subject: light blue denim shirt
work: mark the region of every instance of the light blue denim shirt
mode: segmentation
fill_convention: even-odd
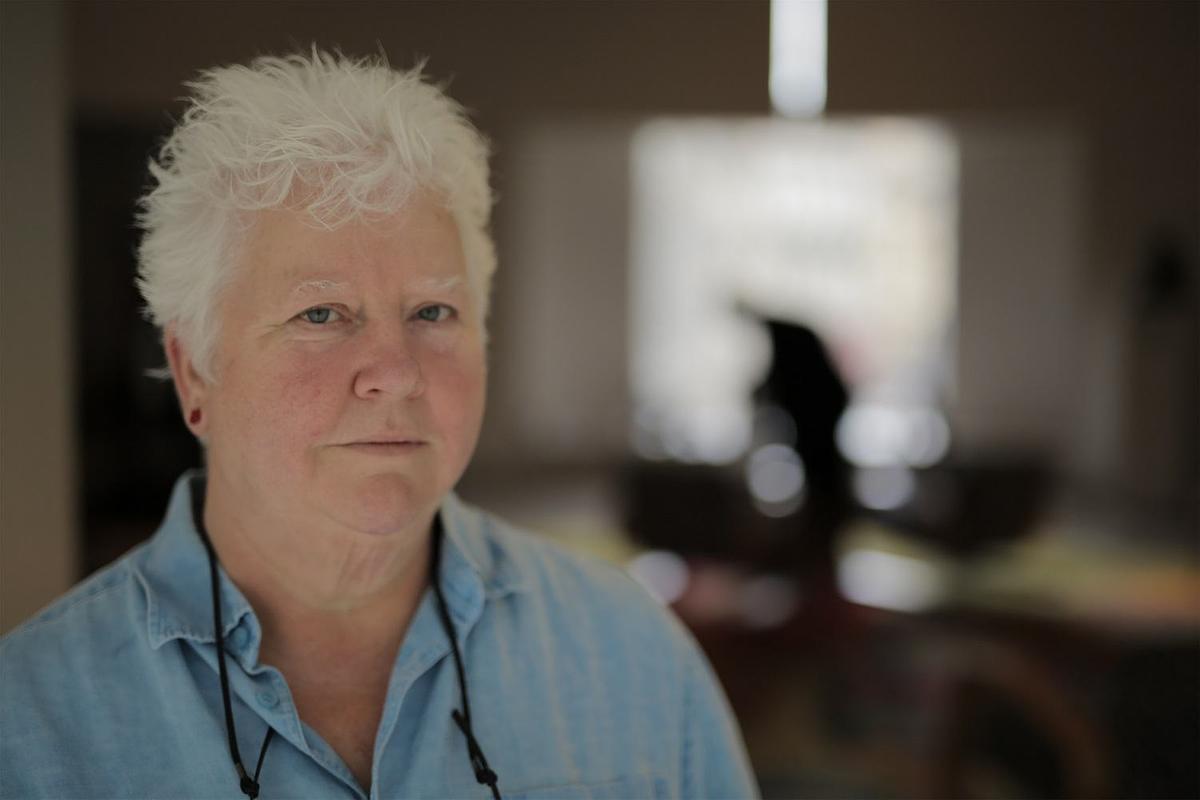
[[[474,730],[506,798],[742,798],[758,796],[739,732],[706,660],[682,626],[619,569],[577,558],[450,497],[440,509],[446,534],[440,577],[465,661]],[[241,796],[228,750],[218,675],[207,556],[192,517],[189,472],[175,486],[165,520],[153,539],[93,576],[0,642],[0,798],[236,798]],[[235,721],[241,754],[252,768],[269,725],[276,731],[261,772],[262,798],[490,798],[490,790],[475,781],[463,735],[450,716],[461,703],[449,642],[438,619],[432,591],[427,589],[396,659],[376,737],[370,791],[358,786],[344,762],[298,714],[283,674],[258,660],[261,626],[245,597],[221,572],[221,600]]]

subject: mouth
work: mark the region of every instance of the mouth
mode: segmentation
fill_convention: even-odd
[[[359,452],[381,455],[395,455],[411,453],[427,446],[427,442],[414,439],[392,439],[383,438],[379,439],[368,440],[346,443],[342,447]]]

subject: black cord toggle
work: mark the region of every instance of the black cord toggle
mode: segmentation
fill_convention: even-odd
[[[240,789],[251,800],[255,800],[258,796],[260,787],[258,783],[248,775],[243,765],[238,761],[235,766],[240,779]]]
[[[497,775],[490,768],[483,753],[464,716],[457,710],[453,710],[452,716],[467,740],[468,752],[474,772],[478,782],[485,785],[492,786],[497,782]]]
[[[470,760],[477,782],[487,786],[491,789],[494,800],[502,800],[498,788],[498,777],[488,764],[480,746],[474,736],[468,720],[459,710],[452,710],[452,717],[466,738]]]

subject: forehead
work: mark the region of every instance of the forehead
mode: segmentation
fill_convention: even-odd
[[[240,261],[239,279],[252,284],[269,285],[277,292],[283,286],[302,295],[333,290],[368,277],[390,277],[428,284],[430,288],[450,289],[464,283],[465,265],[458,229],[450,212],[428,197],[418,195],[397,212],[365,220],[353,220],[331,228],[320,225],[304,212],[282,209],[257,212],[248,231]]]

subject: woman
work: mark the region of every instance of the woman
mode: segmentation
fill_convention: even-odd
[[[6,797],[437,797],[745,797],[756,793],[736,728],[705,661],[681,628],[617,570],[575,559],[459,501],[452,492],[474,449],[484,408],[487,297],[493,268],[486,146],[456,104],[418,74],[315,52],[205,72],[194,84],[190,107],[151,168],[157,184],[143,200],[139,286],[159,327],[185,422],[205,447],[207,468],[180,477],[160,530],[149,542],[94,576],[2,641],[0,795]]]

